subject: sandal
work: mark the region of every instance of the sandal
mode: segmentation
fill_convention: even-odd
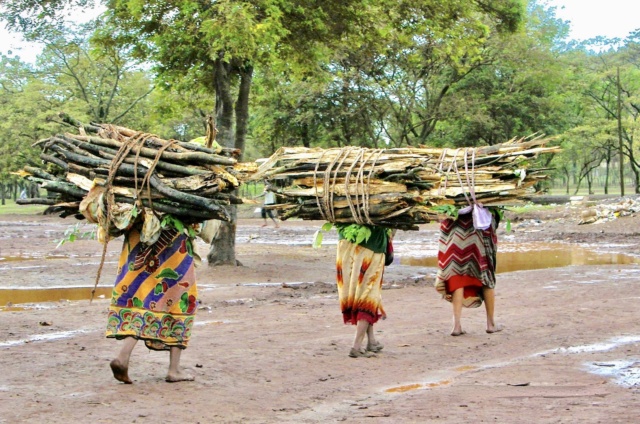
[[[368,345],[366,349],[367,351],[376,353],[382,351],[384,347],[381,343],[377,342],[375,342],[374,344]]]
[[[368,358],[377,356],[372,352],[370,352],[364,349],[357,350],[353,348],[352,348],[349,353],[349,357],[355,358],[364,357]]]

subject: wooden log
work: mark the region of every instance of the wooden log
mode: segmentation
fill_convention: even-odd
[[[88,133],[97,134],[106,130],[109,128],[113,128],[116,132],[127,138],[135,137],[143,133],[124,127],[112,125],[98,124],[91,123],[89,124],[85,124],[63,112],[59,114],[62,121],[76,128],[78,128]],[[176,144],[186,150],[200,152],[208,154],[217,154],[237,159],[241,156],[241,152],[239,149],[223,147],[217,150],[194,143],[178,141]],[[150,140],[157,141],[159,145],[163,145],[167,141],[153,136]]]
[[[60,180],[59,178],[49,173],[42,169],[30,166],[26,166],[25,165],[24,170],[33,175],[44,180]]]
[[[56,199],[48,198],[27,198],[25,199],[16,199],[16,204],[23,205],[32,205],[36,204],[43,205],[54,205],[58,203]]]
[[[117,150],[104,146],[94,144],[72,138],[65,135],[60,137],[61,138],[72,143],[81,149],[82,149],[94,154],[94,156],[108,160],[112,160],[117,155]],[[210,171],[203,169],[179,165],[159,160],[156,165],[157,169],[170,172],[180,176],[181,175],[199,175],[211,173]],[[148,168],[150,167],[152,162],[150,159],[144,157],[140,157],[136,160]],[[129,155],[124,161],[130,164],[136,164],[135,156]]]
[[[189,163],[215,165],[234,165],[237,161],[235,159],[214,154],[210,154],[201,152],[188,152],[180,153],[164,151],[160,154],[162,159],[169,162]],[[122,146],[121,142],[115,140],[89,136],[75,136],[67,133],[67,137],[73,137],[80,141],[83,141],[99,145],[118,149]],[[154,159],[157,155],[159,150],[139,146],[139,151],[141,156]],[[138,147],[133,147],[132,152],[138,152]]]
[[[68,163],[63,160],[57,157],[43,153],[42,152],[39,156],[43,161],[55,164],[56,165],[60,168],[65,171],[68,169]]]
[[[221,207],[213,200],[204,198],[190,194],[180,192],[170,188],[163,184],[161,180],[157,176],[152,174],[149,179],[152,186],[159,192],[170,199],[181,203],[183,202],[199,208],[202,208],[213,213],[218,213]],[[68,151],[57,145],[53,145],[49,148],[64,156],[69,161],[82,165],[95,167],[97,172],[100,167],[104,169],[110,166],[111,162],[103,159],[95,158],[91,158]],[[137,175],[144,178],[148,171],[141,167],[135,168],[131,165],[123,163],[117,170],[117,174],[130,177]]]

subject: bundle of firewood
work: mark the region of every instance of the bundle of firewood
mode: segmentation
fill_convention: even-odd
[[[105,124],[84,125],[65,115],[61,115],[64,120],[78,128],[79,134],[59,134],[35,143],[43,149],[40,157],[45,165],[41,167],[26,166],[20,174],[27,179],[38,184],[49,193],[46,198],[24,199],[17,203],[50,205],[48,210],[64,216],[74,215],[82,219],[79,209],[81,202],[89,192],[97,187],[104,193],[108,193],[111,202],[149,208],[160,214],[168,213],[186,222],[197,222],[210,219],[230,220],[225,205],[243,203],[233,192],[240,184],[239,179],[246,178],[244,174],[254,172],[258,165],[238,163],[239,150],[219,147],[214,141],[211,148],[194,143],[162,139],[157,136],[117,126]]]
[[[255,180],[264,180],[269,190],[276,192],[280,201],[273,207],[279,209],[282,220],[294,217],[306,220],[323,220],[336,223],[353,223],[379,225],[401,229],[416,229],[418,224],[427,223],[441,216],[446,209],[464,207],[476,203],[486,206],[500,206],[521,203],[535,192],[534,184],[547,177],[542,169],[530,169],[531,160],[540,154],[558,152],[558,147],[543,147],[551,140],[539,137],[530,139],[514,139],[502,144],[478,148],[444,149],[420,147],[412,148],[372,149],[353,147],[327,149],[283,147],[263,163],[251,178]]]

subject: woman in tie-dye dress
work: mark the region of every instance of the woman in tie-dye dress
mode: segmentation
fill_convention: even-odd
[[[166,381],[171,382],[193,380],[193,377],[180,368],[180,352],[187,347],[191,335],[197,303],[197,293],[194,265],[193,239],[186,234],[168,226],[161,230],[159,238],[153,244],[145,244],[140,241],[141,235],[138,225],[126,232],[110,307],[106,335],[110,338],[123,339],[123,346],[118,355],[110,364],[115,378],[125,383],[133,383],[128,375],[128,366],[131,353],[138,340],[143,340],[148,348],[154,350],[170,350],[170,362]]]
[[[383,346],[377,342],[374,335],[373,326],[380,318],[385,319],[386,315],[382,306],[382,284],[390,231],[383,227],[353,224],[349,225],[336,225],[339,237],[336,262],[338,295],[344,323],[357,326],[353,346],[349,352],[349,357],[369,357],[382,350]],[[367,342],[366,348],[362,346],[366,334]]]

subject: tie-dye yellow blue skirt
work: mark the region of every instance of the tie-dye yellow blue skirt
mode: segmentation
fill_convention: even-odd
[[[158,350],[165,350],[175,346],[186,349],[191,335],[197,304],[197,293],[192,242],[186,235],[171,228],[163,230],[157,242],[149,246],[140,243],[140,231],[133,229],[126,233],[109,311],[106,337],[120,339],[131,336],[143,340],[149,349]]]

